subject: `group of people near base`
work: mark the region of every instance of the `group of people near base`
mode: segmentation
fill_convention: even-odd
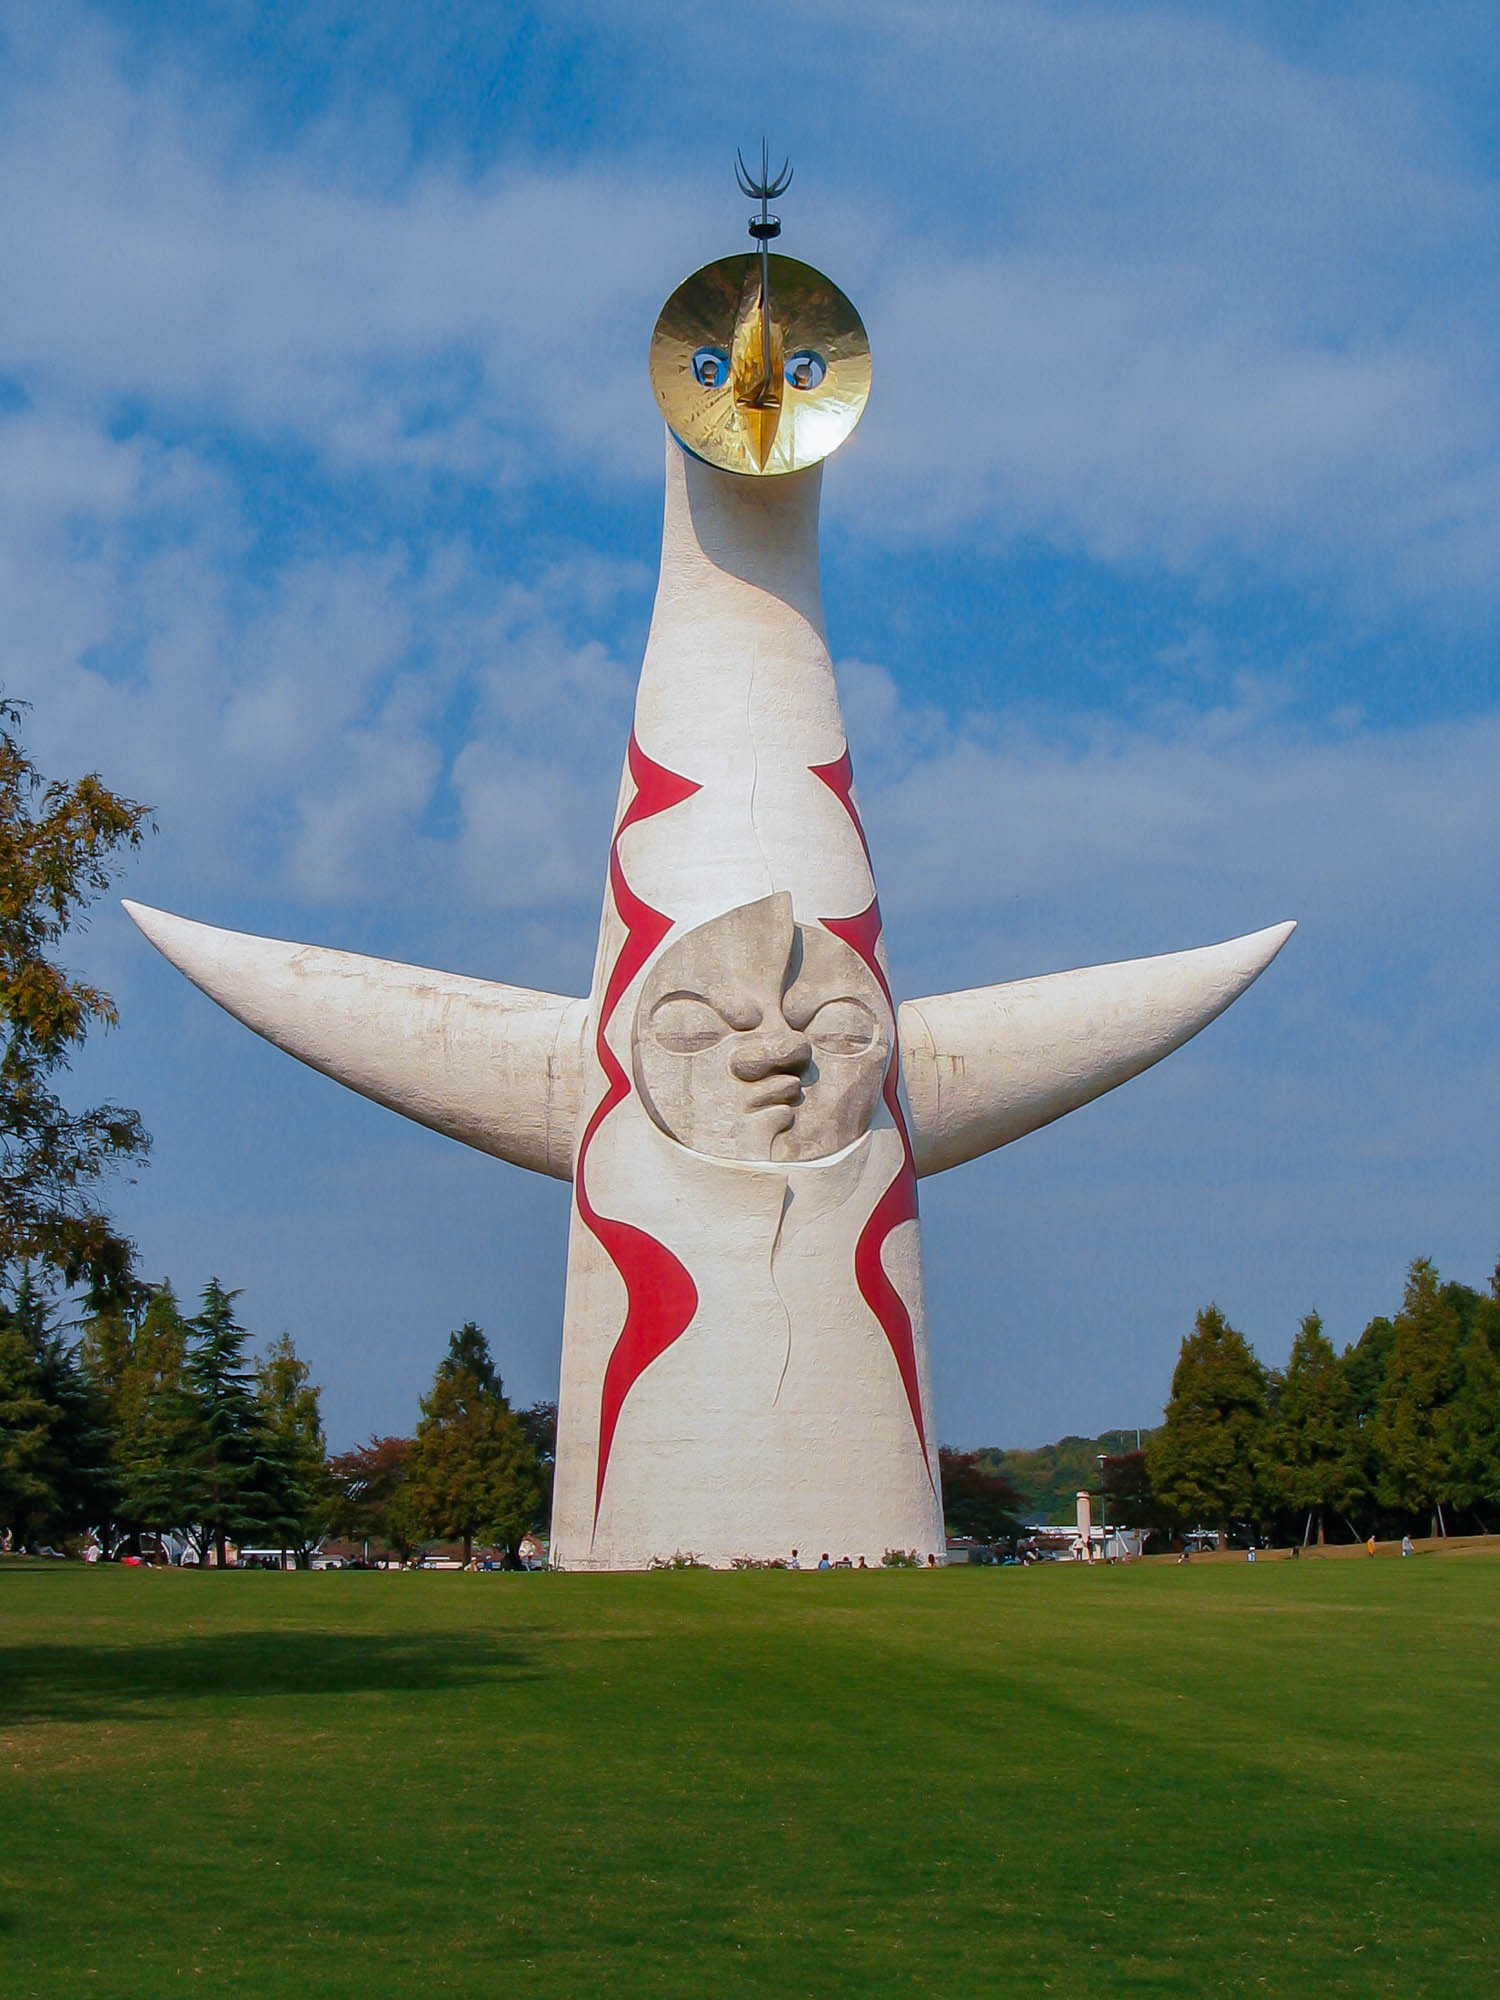
[[[1409,1534],[1403,1534],[1400,1547],[1400,1555],[1404,1558],[1413,1556],[1415,1552],[1413,1541]],[[1177,1557],[1178,1566],[1185,1565],[1190,1561],[1193,1550],[1191,1544],[1185,1544]],[[1373,1559],[1377,1552],[1377,1540],[1373,1532],[1364,1543],[1365,1552]],[[1246,1561],[1253,1565],[1257,1559],[1257,1548],[1253,1544],[1246,1550]],[[1294,1559],[1301,1556],[1300,1546],[1292,1545],[1291,1554]]]
[[[869,1565],[865,1556],[861,1555],[855,1560],[846,1555],[834,1560],[824,1551],[815,1566],[818,1571],[845,1570],[850,1569],[867,1570]],[[900,1553],[900,1566],[921,1568],[924,1564],[915,1549]],[[800,1551],[794,1547],[785,1566],[788,1570],[801,1571]],[[933,1570],[938,1566],[935,1554],[929,1553],[926,1558],[925,1567]],[[897,1552],[888,1551],[884,1566],[891,1566],[891,1556]]]

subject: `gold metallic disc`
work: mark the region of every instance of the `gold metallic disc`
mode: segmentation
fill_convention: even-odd
[[[751,476],[777,475],[810,467],[836,449],[856,426],[870,393],[871,365],[868,339],[856,309],[838,287],[814,268],[785,257],[771,256],[769,326],[761,315],[759,255],[753,252],[725,258],[698,271],[675,290],[659,315],[650,346],[650,373],[657,401],[674,436],[689,452],[722,469]]]

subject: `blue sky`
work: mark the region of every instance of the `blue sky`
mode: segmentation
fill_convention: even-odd
[[[203,919],[568,991],[587,983],[617,774],[654,579],[663,447],[643,354],[659,303],[688,270],[743,243],[731,158],[764,132],[796,161],[785,248],[827,269],[861,306],[876,357],[871,409],[825,481],[825,598],[901,993],[914,994],[1203,943],[1293,915],[1302,928],[1266,980],[1192,1048],[1094,1108],[923,1190],[936,1381],[944,1438],[1018,1443],[1156,1418],[1181,1335],[1211,1296],[1274,1362],[1314,1304],[1340,1341],[1392,1304],[1412,1255],[1479,1283],[1500,1254],[1496,1036],[1500,581],[1499,49],[1486,6],[763,5],[755,18],[658,6],[95,5],[0,4],[0,675],[49,771],[90,769],[156,806],[160,829],[127,892]],[[451,1325],[479,1318],[521,1398],[554,1392],[567,1196],[395,1121],[259,1045],[175,979],[111,908],[75,952],[118,996],[123,1026],[88,1052],[78,1085],[138,1104],[157,1139],[153,1166],[118,1202],[151,1275],[238,1285],[257,1334],[288,1328],[314,1363],[334,1440],[407,1426]]]

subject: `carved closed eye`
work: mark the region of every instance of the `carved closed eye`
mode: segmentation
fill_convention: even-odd
[[[826,1002],[813,1014],[804,1031],[816,1051],[834,1055],[858,1055],[868,1050],[875,1038],[877,1025],[874,1015],[863,1003],[851,997],[843,997]]]
[[[710,1003],[694,995],[675,994],[667,996],[657,1003],[651,1014],[651,1031],[658,1045],[670,1054],[692,1055],[713,1047],[733,1031],[730,1025]]]

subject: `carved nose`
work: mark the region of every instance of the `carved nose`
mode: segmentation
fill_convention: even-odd
[[[776,1074],[805,1075],[813,1063],[811,1042],[783,1021],[741,1039],[731,1059],[730,1067],[733,1074],[742,1081],[755,1082]]]

